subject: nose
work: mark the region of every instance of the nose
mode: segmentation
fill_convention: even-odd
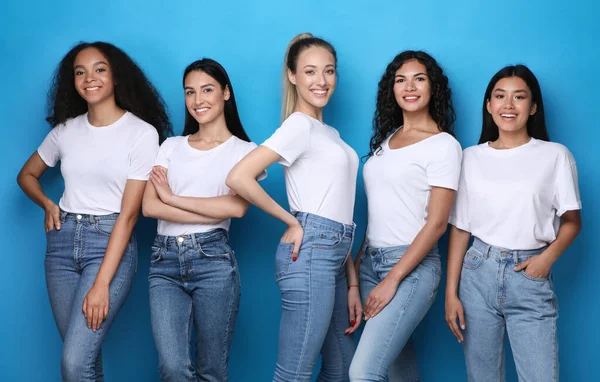
[[[318,72],[316,81],[318,85],[323,86],[327,84],[326,78],[324,73],[319,73]]]
[[[194,101],[196,105],[200,105],[202,102],[202,93],[200,92],[195,92],[195,96]]]
[[[85,80],[86,82],[90,82],[94,80],[95,80],[95,75],[94,71],[90,71],[92,72],[86,72],[85,76]]]
[[[416,90],[415,81],[412,79],[408,79],[406,83],[407,84],[406,87],[407,91],[412,91]]]

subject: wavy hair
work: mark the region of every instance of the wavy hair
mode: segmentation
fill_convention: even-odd
[[[130,112],[151,125],[157,130],[160,142],[173,133],[164,102],[159,93],[138,65],[122,50],[108,42],[82,42],[71,49],[64,57],[55,70],[47,101],[48,116],[46,120],[54,127],[82,114],[88,112],[88,104],[79,94],[74,85],[74,63],[78,54],[86,48],[96,48],[105,56],[112,71],[114,86],[114,95],[117,106]]]
[[[504,67],[493,76],[486,89],[483,102],[483,116],[482,129],[479,141],[480,144],[485,142],[498,140],[499,134],[498,126],[495,123],[492,116],[487,110],[487,103],[491,98],[491,94],[497,82],[504,78],[513,77],[518,77],[525,81],[531,92],[532,96],[532,103],[536,105],[536,112],[527,119],[527,132],[529,136],[541,140],[550,141],[546,128],[544,110],[541,88],[537,79],[531,70],[526,65],[513,65]]]
[[[192,63],[185,69],[183,77],[183,85],[185,88],[185,80],[190,73],[196,71],[200,71],[205,73],[216,80],[220,85],[222,89],[228,88],[230,93],[230,98],[225,101],[224,110],[224,115],[227,128],[231,133],[240,139],[249,142],[250,140],[243,127],[240,119],[237,107],[233,88],[231,82],[227,73],[223,66],[216,61],[209,58],[203,58]],[[199,124],[189,112],[186,106],[185,113],[185,124],[182,136],[193,134],[199,131]]]
[[[397,70],[406,62],[414,59],[425,66],[431,86],[431,98],[429,104],[429,114],[436,123],[440,131],[449,133],[453,135],[453,124],[455,120],[455,114],[451,98],[451,90],[448,84],[448,79],[435,59],[425,52],[408,50],[397,55],[388,65],[378,85],[376,108],[373,120],[373,134],[370,140],[370,150],[366,158],[373,156],[381,150],[381,145],[388,136],[404,123],[402,110],[395,99],[394,91],[395,75]]]

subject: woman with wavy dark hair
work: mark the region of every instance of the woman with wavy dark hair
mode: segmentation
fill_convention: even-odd
[[[356,261],[360,272],[360,288],[366,324],[350,369],[350,381],[387,381],[419,381],[415,351],[409,337],[434,302],[441,276],[441,264],[437,241],[445,231],[460,173],[461,147],[452,134],[454,115],[448,81],[441,68],[431,56],[421,51],[406,51],[396,56],[388,66],[379,84],[373,134],[367,161],[363,173],[368,205],[368,225],[365,241]]]
[[[574,240],[581,229],[580,200],[575,159],[565,146],[550,141],[546,130],[542,93],[535,75],[524,65],[504,67],[492,77],[485,92],[483,103],[483,123],[479,145],[465,149],[459,186],[450,222],[452,226],[450,235],[446,297],[446,321],[459,342],[463,342],[469,381],[505,381],[504,354],[505,336],[507,332],[520,381],[558,381],[557,299],[554,293],[551,267]],[[472,235],[474,244],[467,248]]]
[[[224,68],[214,60],[204,58],[189,65],[184,71],[183,82],[186,110],[185,128],[182,136],[169,138],[161,145],[143,200],[144,215],[158,219],[158,231],[152,250],[149,284],[150,305],[153,334],[158,351],[160,376],[163,381],[227,381],[229,351],[240,300],[240,277],[234,253],[228,242],[228,232],[231,218],[240,218],[246,213],[249,203],[239,196],[232,194],[225,183],[226,177],[233,166],[257,146],[249,140],[240,121],[232,84]],[[190,359],[190,336],[194,323],[196,342],[196,362]]]
[[[18,176],[18,183],[26,194],[45,211],[45,224],[47,247],[45,262],[46,280],[52,311],[63,342],[61,370],[63,381],[103,381],[101,347],[104,339],[129,292],[137,265],[137,247],[133,230],[138,218],[145,186],[160,142],[171,129],[162,99],[142,71],[126,53],[108,42],[79,43],[70,50],[58,66],[49,95],[49,122],[53,128],[39,147],[22,168]],[[60,160],[65,189],[58,206],[42,191],[39,179],[48,168],[56,165]]]

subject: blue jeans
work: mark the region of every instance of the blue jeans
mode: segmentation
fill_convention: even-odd
[[[345,274],[345,262],[351,250],[355,227],[312,214],[300,212],[295,215],[304,229],[304,236],[297,260],[292,262],[293,244],[280,242],[276,254],[275,265],[276,279],[282,295],[282,312],[279,335],[278,358],[274,377],[274,381],[283,382],[310,381],[312,372],[321,351],[322,365],[317,381],[344,381],[348,379],[348,370],[355,348],[352,338],[344,335],[344,330],[349,327],[348,296],[347,282]]]
[[[491,246],[475,238],[473,246],[467,251],[464,260],[459,289],[459,297],[464,307],[466,326],[464,333],[464,347],[469,381],[484,382],[505,381],[504,352],[505,332],[508,332],[509,339],[520,381],[532,382],[536,381],[543,382],[558,381],[558,347],[556,325],[558,314],[557,298],[553,291],[552,275],[541,279],[531,277],[523,271],[516,272],[512,269],[518,264],[542,252],[545,248],[534,250],[510,250]]]
[[[379,314],[367,321],[350,368],[350,381],[386,381],[388,376],[391,382],[419,381],[418,365],[415,350],[410,337],[435,300],[441,277],[441,262],[437,244],[413,271],[401,281],[395,295]],[[370,293],[386,276],[407,250],[409,246],[401,246],[382,248],[375,248],[367,246],[362,256],[360,266],[360,284],[361,296],[364,304]]]
[[[240,279],[237,263],[232,250],[228,244],[228,232],[222,228],[207,232],[180,236],[169,236],[157,235],[152,248],[151,264],[149,274],[149,290],[152,330],[159,357],[159,370],[161,379],[165,381],[227,381],[229,352],[240,301]],[[192,326],[195,331],[196,344],[196,361],[192,362],[190,348]]]
[[[88,328],[86,319],[82,312],[83,300],[93,285],[104,257],[110,236],[119,214],[98,216],[68,213],[60,211],[61,227],[59,231],[53,229],[47,233],[47,249],[45,261],[46,282],[52,311],[63,342],[61,368],[63,381],[103,381],[101,347],[105,336],[129,293],[136,270],[138,258],[135,237],[131,237],[118,268],[109,287],[110,293],[109,314],[96,332]]]

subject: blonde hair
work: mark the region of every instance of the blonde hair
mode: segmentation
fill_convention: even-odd
[[[298,97],[295,86],[289,79],[288,70],[295,72],[295,65],[289,66],[289,58],[290,48],[297,42],[303,39],[313,38],[314,36],[310,33],[301,33],[294,37],[289,43],[285,53],[282,75],[283,92],[282,95],[282,121],[288,118],[294,111]],[[294,57],[294,61],[298,57]]]

